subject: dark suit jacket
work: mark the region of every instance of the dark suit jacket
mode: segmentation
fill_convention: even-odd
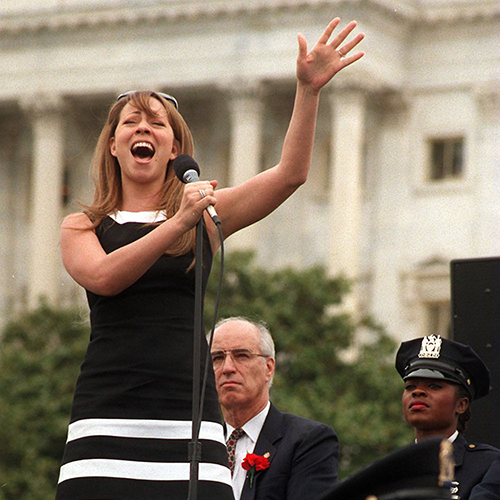
[[[500,500],[500,455],[492,464],[483,478],[482,482],[473,488],[470,495],[469,500]]]
[[[500,450],[491,446],[477,443],[469,444],[460,433],[454,443],[455,473],[455,480],[458,484],[458,494],[461,500],[468,500],[473,487],[480,483],[494,460],[499,456]]]
[[[254,454],[261,455],[269,453],[270,468],[257,472],[251,489],[248,473],[241,495],[241,500],[322,500],[332,491],[337,480],[337,473],[339,446],[337,434],[327,425],[290,414],[280,412],[272,403],[254,450]]]

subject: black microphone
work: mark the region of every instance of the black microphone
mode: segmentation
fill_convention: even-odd
[[[196,161],[189,155],[185,154],[181,154],[174,159],[172,163],[173,168],[176,175],[179,180],[184,183],[190,183],[199,181],[200,168]],[[205,208],[215,224],[220,224],[220,220],[212,204]]]

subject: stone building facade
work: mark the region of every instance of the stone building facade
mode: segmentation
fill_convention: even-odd
[[[331,274],[343,273],[356,283],[346,305],[355,313],[370,313],[398,338],[405,339],[432,331],[445,333],[449,319],[449,264],[451,259],[500,255],[500,195],[500,2],[494,0],[80,0],[3,0],[0,5],[0,266],[0,322],[36,305],[42,294],[52,303],[63,305],[83,300],[83,294],[62,269],[58,243],[60,222],[66,213],[78,210],[77,201],[90,201],[92,192],[89,168],[95,142],[110,104],[120,92],[143,87],[174,94],[195,137],[196,157],[205,178],[217,178],[222,186],[232,185],[277,162],[291,110],[295,85],[296,33],[302,32],[312,45],[332,17],[339,16],[344,24],[355,18],[365,35],[363,60],[339,74],[322,94],[312,171],[308,183],[266,220],[229,238],[226,249],[255,248],[260,264],[273,267],[324,264]]]

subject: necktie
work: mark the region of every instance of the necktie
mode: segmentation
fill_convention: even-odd
[[[226,443],[228,456],[229,466],[232,474],[233,474],[235,463],[235,450],[238,439],[242,437],[246,433],[240,428],[236,428],[238,429],[233,430]]]

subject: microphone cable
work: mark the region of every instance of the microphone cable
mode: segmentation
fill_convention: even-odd
[[[212,367],[211,358],[211,348],[213,340],[215,326],[217,321],[218,311],[222,286],[224,266],[224,244],[220,220],[216,225],[218,231],[220,242],[220,268],[218,284],[214,307],[214,311],[209,335],[207,351],[205,361],[205,366],[201,389],[200,404],[199,414],[198,431],[199,431],[201,425],[204,403],[209,366]]]

